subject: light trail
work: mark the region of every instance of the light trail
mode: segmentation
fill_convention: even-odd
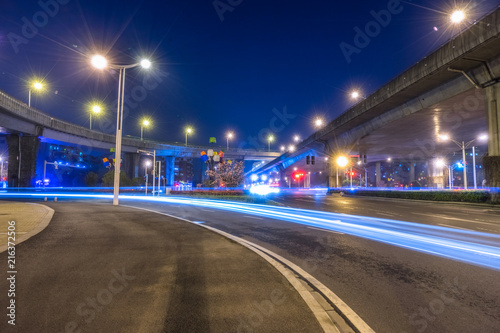
[[[493,269],[500,270],[500,235],[465,230],[453,228],[387,219],[309,210],[292,208],[234,202],[227,202],[215,200],[172,197],[143,197],[123,195],[119,199],[127,200],[174,204],[200,207],[230,211],[247,215],[258,216],[267,218],[267,223],[277,220],[290,222],[312,227],[348,234],[400,247]],[[112,199],[112,195],[101,194],[37,193],[0,193],[0,198],[29,198],[52,197],[76,199]]]

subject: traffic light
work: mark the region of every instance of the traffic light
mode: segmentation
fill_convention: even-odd
[[[310,163],[310,159],[312,158],[308,155],[307,157],[306,155],[306,164],[309,165]]]
[[[315,156],[311,156],[311,164],[314,165],[315,163]]]

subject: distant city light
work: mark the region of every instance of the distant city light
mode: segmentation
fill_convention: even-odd
[[[258,175],[253,174],[252,176],[251,174],[251,180],[255,182],[256,181],[259,179]]]

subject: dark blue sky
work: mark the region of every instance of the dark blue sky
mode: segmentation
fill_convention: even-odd
[[[102,100],[106,106],[106,116],[96,122],[93,128],[114,134],[116,115],[115,103],[118,83],[117,73],[112,71],[98,72],[89,66],[88,57],[96,52],[104,53],[116,63],[132,64],[143,55],[150,57],[154,64],[150,73],[137,68],[128,71],[126,82],[128,101],[123,133],[136,136],[140,133],[139,120],[144,115],[150,116],[154,125],[144,136],[161,140],[183,142],[185,126],[189,124],[196,129],[190,143],[208,144],[209,137],[214,136],[223,145],[227,130],[233,130],[237,138],[231,144],[252,147],[271,128],[278,140],[273,146],[292,143],[292,135],[299,134],[303,139],[313,132],[312,120],[318,115],[330,121],[353,105],[347,93],[355,87],[367,95],[449,39],[452,35],[446,12],[457,6],[469,8],[469,21],[479,18],[499,5],[499,1],[482,0],[460,3],[453,1],[356,1],[338,2],[322,0],[304,1],[219,0],[217,13],[213,0],[161,1],[102,0],[98,1],[58,0],[42,0],[46,9],[34,0],[2,0],[0,35],[0,89],[27,103],[28,83],[32,76],[43,77],[49,86],[45,94],[33,94],[32,105],[50,115],[84,126],[89,126],[87,105],[91,99]],[[355,28],[371,28],[369,40],[355,42]],[[373,10],[378,13],[389,8],[393,11],[390,18],[382,15],[384,26],[374,24]],[[346,59],[340,44],[358,48]]]

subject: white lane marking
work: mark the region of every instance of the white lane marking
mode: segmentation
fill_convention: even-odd
[[[438,225],[452,228],[461,229],[461,230],[474,231],[471,229],[463,228],[455,226],[444,224],[439,224]]]
[[[207,212],[213,212],[213,210],[201,208],[198,208],[201,210]]]
[[[492,225],[498,225],[498,223],[482,222],[469,220],[467,219],[463,219],[451,217],[443,216],[445,215],[429,214],[412,212],[412,214],[417,215],[419,215],[431,217],[442,219],[451,220],[461,221],[471,223],[487,224]]]
[[[243,216],[243,217],[250,218],[254,219],[263,220],[263,218],[259,217],[244,215]]]
[[[323,231],[329,232],[332,233],[344,235],[344,233],[330,230],[319,228],[312,227],[308,227],[306,228],[313,229]]]

